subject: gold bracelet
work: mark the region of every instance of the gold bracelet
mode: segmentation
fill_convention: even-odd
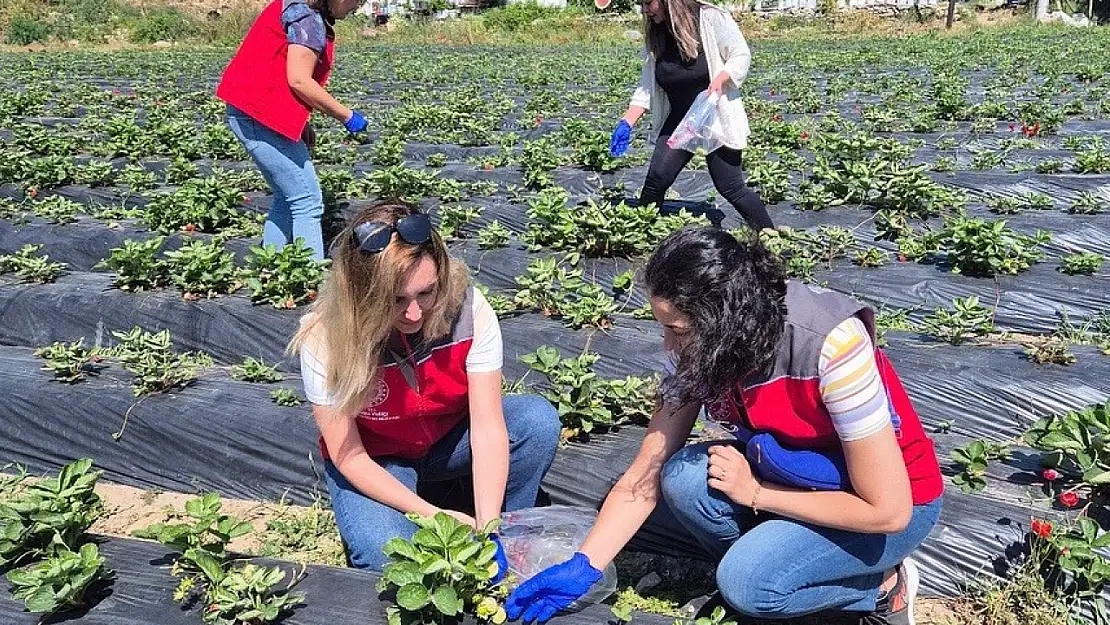
[[[759,512],[757,505],[759,495],[761,491],[762,487],[762,482],[756,481],[757,485],[752,497],[751,508],[754,514],[758,514]]]

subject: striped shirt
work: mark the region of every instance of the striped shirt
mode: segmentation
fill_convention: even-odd
[[[853,316],[840,324],[829,333],[822,347],[819,363],[820,393],[840,439],[845,442],[862,439],[881,431],[888,423],[894,422],[893,413],[876,364],[874,348],[867,329],[861,320]]]

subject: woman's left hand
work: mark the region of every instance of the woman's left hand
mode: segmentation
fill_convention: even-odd
[[[707,90],[710,95],[722,95],[725,83],[729,81],[730,77],[727,72],[722,71],[711,82]]]
[[[743,454],[735,447],[731,445],[715,445],[708,448],[708,486],[717,490],[729,497],[733,502],[746,506],[751,504],[758,482],[753,475],[749,463]]]

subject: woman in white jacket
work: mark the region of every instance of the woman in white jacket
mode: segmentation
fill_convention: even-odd
[[[633,127],[646,111],[652,112],[652,132],[649,140],[655,146],[640,199],[641,204],[654,203],[660,207],[667,191],[693,156],[689,151],[670,149],[667,140],[699,94],[707,90],[720,96],[717,109],[723,146],[706,155],[708,168],[716,189],[756,229],[774,227],[760,196],[744,184],[741,152],[746,146],[750,128],[738,89],[749,69],[751,55],[743,35],[729,13],[717,7],[694,0],[645,0],[643,5],[646,51],[642,75],[629,107],[612,135],[610,149],[612,156],[621,156],[626,152]]]

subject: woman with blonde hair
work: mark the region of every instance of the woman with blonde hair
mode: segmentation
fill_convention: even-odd
[[[325,474],[337,523],[353,567],[381,570],[386,560],[381,548],[392,537],[411,537],[417,527],[404,516],[406,512],[429,516],[441,511],[480,529],[503,512],[534,506],[541,482],[554,457],[561,430],[557,411],[544,399],[534,395],[502,395],[502,342],[497,316],[479,290],[470,285],[466,266],[452,258],[425,213],[405,203],[386,201],[361,211],[331,245],[332,273],[289,347],[300,354],[303,384],[320,432],[320,450],[325,460]],[[455,510],[442,510],[416,494],[417,482],[450,480],[469,474],[473,476],[474,516]],[[499,578],[506,568],[502,550],[498,548]]]
[[[629,145],[632,129],[645,112],[651,111],[652,131],[648,141],[655,146],[639,201],[641,205],[653,203],[661,207],[667,191],[694,155],[690,152],[669,147],[667,141],[699,95],[707,91],[718,96],[717,111],[723,146],[706,155],[709,173],[717,190],[741,214],[751,227],[758,229],[774,227],[765,205],[757,194],[744,183],[741,151],[746,148],[749,128],[739,89],[749,70],[751,53],[736,23],[726,10],[697,0],[645,0],[642,5],[646,45],[645,58],[640,82],[632,97],[630,105],[611,136],[610,151],[613,156],[623,156]]]

